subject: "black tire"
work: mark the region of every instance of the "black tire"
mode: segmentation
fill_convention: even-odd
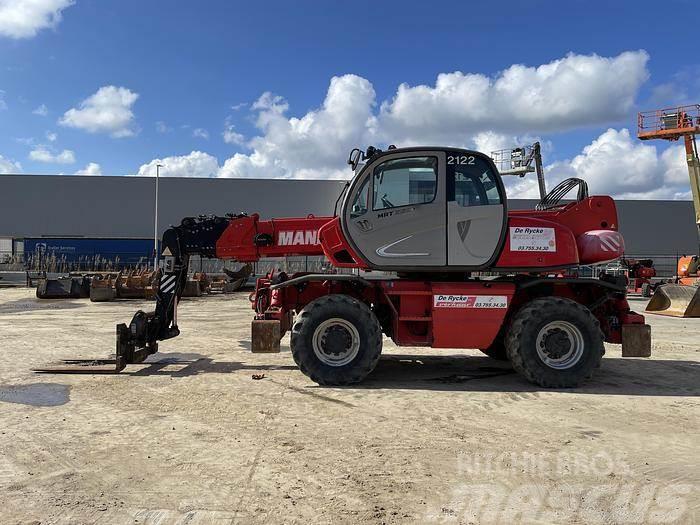
[[[294,360],[304,374],[320,385],[347,385],[360,382],[371,373],[378,363],[382,348],[382,330],[377,318],[367,305],[350,296],[338,294],[333,294],[316,299],[307,305],[298,315],[291,331],[291,349]],[[326,342],[325,331],[315,334],[321,325],[339,319],[350,324],[350,329],[331,325],[327,330],[336,330],[334,344],[340,343],[343,352],[349,349],[344,345],[346,340],[348,348],[359,341],[359,347],[353,352],[349,351],[345,354],[326,352],[322,343]],[[324,362],[315,352],[320,351],[328,360],[344,355],[348,358],[354,354],[349,362],[336,365]],[[316,351],[314,347],[314,336],[319,338]],[[353,326],[356,333],[355,337],[351,331]]]
[[[516,313],[506,336],[506,351],[514,369],[529,381],[543,387],[552,388],[570,388],[578,386],[584,381],[592,376],[593,370],[599,366],[604,352],[604,337],[598,321],[587,308],[569,299],[557,297],[548,297],[533,300],[525,305]],[[574,335],[568,337],[566,330],[571,330],[572,325]],[[540,351],[537,350],[538,339],[541,335]],[[546,364],[545,359],[552,359],[553,365]],[[559,323],[562,328],[550,323]]]

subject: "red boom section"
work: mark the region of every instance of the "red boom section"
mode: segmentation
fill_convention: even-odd
[[[247,216],[240,216],[232,218],[227,228],[216,243],[216,254],[218,258],[227,259],[235,259],[241,262],[255,262],[264,257],[279,257],[299,255],[323,255],[324,252],[320,244],[318,231],[321,227],[332,219],[332,217],[317,217],[310,215],[304,218],[289,218],[260,221],[258,213]]]

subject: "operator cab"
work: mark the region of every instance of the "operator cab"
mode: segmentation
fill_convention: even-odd
[[[496,260],[504,244],[507,218],[506,196],[501,178],[492,160],[482,153],[454,148],[419,147],[398,149],[390,147],[388,152],[369,147],[366,153],[356,149],[351,152],[349,162],[356,173],[343,202],[341,221],[343,232],[354,250],[371,268],[391,271],[442,270],[473,271],[490,266]]]

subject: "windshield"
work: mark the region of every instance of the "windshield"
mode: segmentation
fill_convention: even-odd
[[[375,168],[374,173],[374,187],[373,196],[374,210],[378,210],[414,204],[428,203],[434,201],[437,185],[437,157],[413,157],[386,161]]]

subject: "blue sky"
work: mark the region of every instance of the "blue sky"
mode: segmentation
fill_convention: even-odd
[[[545,144],[545,162],[555,178],[573,174],[588,177],[596,189],[629,198],[688,198],[682,166],[665,144],[641,144],[635,138],[636,111],[671,104],[700,102],[700,60],[697,53],[696,2],[677,0],[663,3],[632,1],[429,2],[224,2],[33,0],[29,11],[24,0],[0,0],[0,145],[0,171],[35,173],[152,174],[156,159],[164,161],[171,176],[326,177],[348,176],[342,165],[349,145],[375,143],[440,143],[488,149],[540,138]],[[527,103],[530,96],[552,98],[552,113]],[[529,182],[515,181],[513,191],[532,192]],[[516,90],[516,103],[503,103],[503,91]],[[683,12],[689,13],[687,31],[677,24]],[[485,101],[480,107],[469,108],[478,93]],[[439,75],[459,73],[436,86]],[[481,108],[488,114],[472,117]]]

